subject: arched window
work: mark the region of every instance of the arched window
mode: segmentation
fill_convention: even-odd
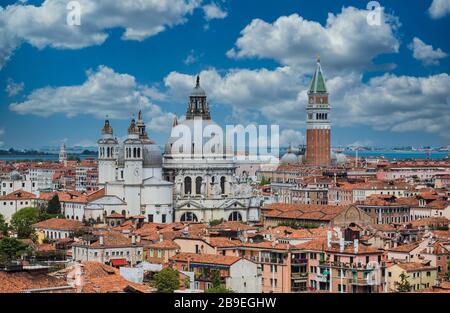
[[[211,178],[211,182],[214,183],[215,183],[215,176],[212,176]]]
[[[201,178],[200,176],[196,178],[196,194],[201,194],[202,176]]]
[[[126,216],[126,211],[125,210],[121,210],[123,211],[121,212],[124,217]]]
[[[221,193],[224,194],[225,194],[225,185],[226,179],[223,175],[220,180]]]
[[[197,222],[198,220],[197,216],[194,213],[190,212],[185,212],[187,213],[183,213],[180,220],[182,222]]]
[[[133,148],[133,158],[136,158],[137,153],[137,149],[135,148]]]
[[[137,157],[140,158],[141,150],[139,147],[137,150]]]
[[[242,221],[242,216],[239,212],[236,211],[232,212],[229,216],[228,221]]]
[[[184,182],[184,193],[187,194],[191,194],[192,192],[191,185],[192,187],[192,181],[190,177],[185,177]]]

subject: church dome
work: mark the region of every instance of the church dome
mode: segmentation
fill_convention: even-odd
[[[160,148],[155,144],[148,144],[150,145],[145,145],[143,148],[143,166],[146,167],[161,167],[162,165],[162,154]]]
[[[194,126],[197,123],[201,123],[202,137],[202,146],[204,147],[206,143],[210,141],[212,137],[207,137],[205,130],[208,126],[207,133],[211,128],[211,133],[214,134],[214,129],[220,128],[223,133],[223,141],[226,141],[226,135],[222,128],[216,123],[212,120],[208,120],[197,118],[195,119],[188,119],[178,123],[175,127],[179,127],[179,129],[182,133],[184,127],[186,127],[186,130],[189,129],[191,136],[191,142],[193,142],[194,133]],[[182,137],[182,135],[178,136],[170,136],[165,146],[165,154],[170,155],[183,154],[183,151],[172,151],[172,147],[174,143]],[[225,143],[226,148],[224,148],[224,142],[223,142],[217,146],[213,152],[219,154],[220,152],[225,153],[231,153],[231,147]],[[197,131],[197,126],[195,128]]]
[[[204,89],[200,86],[200,80],[198,75],[196,81],[196,85],[192,90],[190,97],[206,97],[206,93]]]
[[[347,156],[345,154],[339,153],[335,153],[333,150],[331,153],[331,163],[335,165],[339,164],[343,164],[347,162]]]
[[[298,159],[297,155],[291,152],[289,152],[285,154],[281,157],[280,163],[285,165],[292,164],[297,164],[299,163],[299,159]]]

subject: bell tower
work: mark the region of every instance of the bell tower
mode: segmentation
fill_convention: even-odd
[[[118,143],[117,139],[113,135],[113,130],[108,119],[107,118],[101,132],[103,136],[98,141],[98,145],[99,149],[98,154],[98,181],[99,185],[104,186],[108,182],[114,181],[116,178],[116,163],[117,157]]]
[[[331,162],[330,139],[331,122],[330,121],[330,114],[329,95],[326,86],[325,81],[320,62],[320,57],[318,54],[316,68],[308,93],[308,102],[306,108],[307,117],[306,160],[306,164],[313,166],[329,166]]]

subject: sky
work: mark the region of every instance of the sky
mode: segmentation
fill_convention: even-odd
[[[342,1],[338,0],[142,0],[138,1],[86,0],[75,1],[75,7],[68,7],[69,0],[11,1],[2,0],[0,10],[0,148],[36,148],[59,145],[63,142],[70,146],[94,146],[107,115],[118,139],[124,137],[131,119],[141,109],[144,114],[149,136],[162,146],[168,137],[174,117],[184,119],[188,97],[198,73],[207,93],[213,119],[222,126],[229,124],[280,124],[280,145],[305,144],[306,94],[319,52],[329,94],[332,111],[332,146],[445,146],[450,144],[450,43],[448,31],[450,27],[450,0],[425,0],[417,1],[381,0],[379,9],[367,11],[367,0]],[[382,16],[378,24],[367,17],[375,12]]]

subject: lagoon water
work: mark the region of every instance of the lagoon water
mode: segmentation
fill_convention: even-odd
[[[379,150],[375,151],[358,151],[358,157],[382,157],[393,160],[396,159],[428,159],[426,158],[435,159],[443,159],[449,156],[450,152],[440,152],[434,151],[429,154],[427,152],[419,151],[406,151],[384,150]],[[10,161],[19,160],[34,160],[57,161],[60,157],[56,154],[49,154],[47,155],[0,155],[0,160]],[[77,155],[81,159],[92,158],[96,158],[98,155]],[[341,152],[347,155],[356,156],[356,151],[345,151]],[[286,152],[280,149],[280,155],[282,155]]]

